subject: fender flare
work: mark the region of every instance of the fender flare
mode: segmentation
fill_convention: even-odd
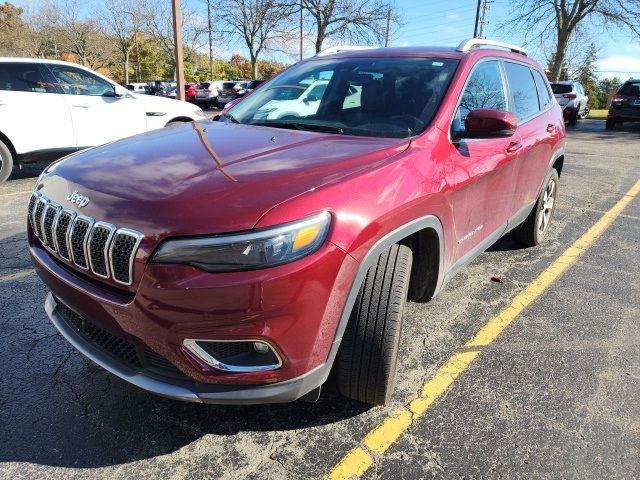
[[[441,220],[433,215],[428,215],[416,219],[395,229],[376,242],[368,251],[360,263],[353,280],[339,320],[333,342],[325,364],[331,367],[335,359],[360,288],[370,267],[376,262],[381,253],[392,245],[417,232],[426,228],[432,228],[438,236],[439,242],[439,269],[437,282],[434,295],[439,291],[442,285],[444,276],[444,234]]]

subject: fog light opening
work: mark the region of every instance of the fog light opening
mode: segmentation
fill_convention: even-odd
[[[190,354],[205,364],[219,370],[234,373],[242,373],[274,370],[282,367],[282,360],[277,351],[266,341],[258,340],[213,340],[185,339],[183,345]]]

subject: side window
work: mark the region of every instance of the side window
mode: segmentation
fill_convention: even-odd
[[[547,84],[542,75],[538,70],[532,70],[534,78],[538,93],[539,101],[540,105],[542,109],[547,107],[551,103],[552,99],[548,89]]]
[[[491,109],[506,110],[507,106],[506,95],[501,73],[499,62],[491,60],[480,63],[472,72],[466,85],[456,115],[454,122],[454,130],[459,130],[463,128],[465,118],[471,110],[482,108]]]
[[[66,66],[52,65],[50,68],[58,84],[65,94],[93,96],[101,96],[107,93],[113,92],[113,88],[111,84],[99,78],[81,70]]]
[[[306,97],[306,98],[310,100],[314,99],[318,100],[322,99],[322,98],[327,87],[328,83],[323,83],[315,85],[313,88],[311,88]]]
[[[54,86],[46,82],[44,78],[41,74],[41,70],[37,64],[23,63],[0,63],[0,90],[9,91],[32,92],[40,93],[55,92]]]
[[[512,96],[513,102],[513,111],[519,121],[530,117],[536,114],[539,110],[538,98],[534,81],[530,68],[527,66],[510,62],[504,62],[507,78]]]

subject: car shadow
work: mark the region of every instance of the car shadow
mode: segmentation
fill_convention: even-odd
[[[47,291],[31,267],[28,257],[26,234],[22,233],[0,240],[0,362],[3,366],[0,386],[0,462],[24,462],[62,467],[89,468],[117,465],[172,453],[207,435],[226,437],[221,441],[231,449],[234,442],[242,442],[241,432],[265,432],[294,430],[330,424],[359,415],[370,408],[360,403],[349,401],[326,389],[317,403],[299,401],[288,404],[245,406],[224,406],[186,403],[163,398],[143,391],[115,377],[90,362],[58,335],[46,316],[42,304]]]

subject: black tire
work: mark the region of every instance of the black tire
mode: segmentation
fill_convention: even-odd
[[[577,108],[573,110],[571,115],[570,116],[568,121],[569,125],[575,125],[577,124],[578,116],[578,110]]]
[[[514,240],[519,243],[526,246],[535,246],[541,243],[547,231],[553,215],[557,201],[559,175],[555,169],[551,169],[547,175],[544,182],[544,186],[539,196],[533,209],[523,223],[511,231],[511,235]],[[551,194],[553,199],[550,209],[545,208],[545,197],[551,187],[552,190]],[[540,220],[542,215],[544,215],[544,220]],[[540,228],[542,222],[543,229]],[[546,207],[549,205],[547,201]]]
[[[338,390],[346,397],[372,405],[382,405],[389,401],[393,390],[401,331],[403,310],[407,297],[412,261],[412,250],[406,246],[395,244],[380,256],[376,264],[371,266],[360,289],[343,338],[337,361],[337,374]]]
[[[605,128],[608,129],[614,129],[616,124],[616,122],[615,121],[611,119],[607,119],[605,124]]]
[[[0,141],[0,183],[2,183],[8,179],[12,172],[14,164],[13,160],[13,156],[10,149],[8,147],[4,142]]]

